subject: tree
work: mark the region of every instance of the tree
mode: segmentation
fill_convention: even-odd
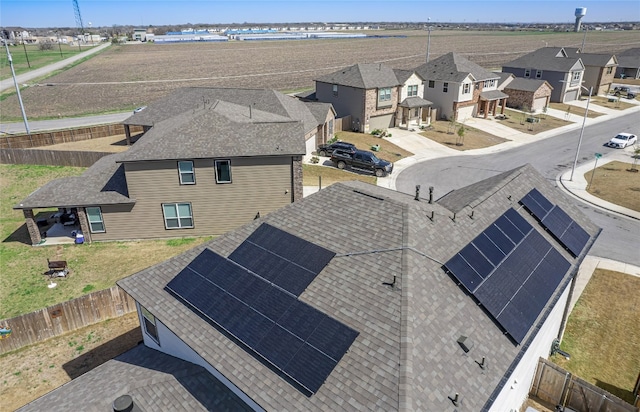
[[[449,121],[447,129],[447,133],[452,135],[455,130],[457,125],[457,122],[455,116],[450,116],[449,119]]]
[[[461,146],[464,144],[464,138],[466,131],[464,125],[460,125],[457,132],[458,138],[456,145]]]
[[[638,160],[640,157],[640,146],[634,146],[633,156],[632,156],[634,160],[633,161],[631,169],[629,169],[629,171],[634,172],[638,172],[637,166]]]
[[[44,42],[40,42],[38,46],[39,50],[42,51],[53,50],[53,43],[48,41]]]

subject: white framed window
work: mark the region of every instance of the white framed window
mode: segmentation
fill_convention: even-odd
[[[483,86],[484,88],[493,87],[495,86],[495,79],[491,79],[493,80],[487,80],[483,82]]]
[[[536,70],[535,78],[538,79],[542,78],[543,71],[541,70]]]
[[[606,74],[611,74],[613,71],[613,67],[611,66],[607,68],[607,70]]]
[[[428,87],[430,88],[434,88],[435,86],[435,81],[433,80],[429,80],[428,83]]]
[[[230,160],[216,160],[215,163],[216,183],[232,183],[231,176],[231,169]]]
[[[89,225],[90,231],[92,233],[101,233],[106,232],[100,207],[87,207],[85,209]]]
[[[407,91],[407,96],[409,97],[418,95],[418,85],[409,85]]]
[[[529,69],[525,69],[524,76],[525,78],[529,78],[531,73],[531,70]]]
[[[574,81],[578,81],[580,80],[581,72],[577,71],[572,73],[572,80]]]
[[[184,185],[189,184],[195,184],[195,174],[194,170],[193,161],[178,161],[178,168],[179,174],[180,184]]]
[[[191,207],[191,203],[166,203],[162,204],[164,220],[165,220],[165,229],[170,229],[193,228],[193,220]]]
[[[464,83],[463,86],[463,94],[466,94],[470,93],[470,84],[468,83]]]
[[[150,336],[156,343],[160,344],[159,341],[156,322],[156,318],[144,307],[141,305],[139,305],[140,309],[143,319],[143,328],[146,334]]]
[[[444,82],[443,85],[443,92],[446,92],[444,93],[448,92],[448,82]]]
[[[333,84],[332,87],[332,92],[334,96],[337,96],[338,94],[338,86],[337,84]]]
[[[378,103],[384,103],[391,102],[391,88],[382,88],[378,89]]]

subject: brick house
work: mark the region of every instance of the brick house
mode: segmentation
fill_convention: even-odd
[[[585,53],[581,52],[579,48],[565,48],[569,56],[580,58],[583,63],[585,68],[582,85],[589,90],[593,86],[593,95],[606,94],[610,91],[618,65],[618,60],[616,56],[612,54],[603,54]],[[588,92],[582,89],[582,94],[588,95]]]
[[[545,80],[517,78],[511,74],[508,76],[499,88],[509,95],[507,106],[513,108],[526,111],[537,112],[543,111],[550,104],[550,97],[553,89],[549,83]]]

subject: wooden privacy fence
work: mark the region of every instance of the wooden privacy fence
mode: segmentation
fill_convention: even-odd
[[[337,118],[335,119],[334,128],[335,131],[351,131],[352,129],[351,119],[351,115],[347,115],[347,116],[341,118]]]
[[[125,128],[123,124],[108,124],[81,128],[60,130],[55,131],[18,135],[5,135],[0,138],[0,148],[28,148],[39,147],[69,142],[74,142],[112,136],[125,134]],[[143,126],[130,126],[130,131],[131,135],[144,131]]]
[[[530,393],[531,396],[554,405],[561,405],[569,410],[584,412],[638,412],[638,408],[630,404],[602,389],[573,375],[569,372],[545,359],[540,358]],[[634,403],[638,405],[639,400],[637,396]]]
[[[0,148],[0,164],[21,164],[44,165],[62,166],[85,167],[89,167],[101,158],[107,155],[114,154],[110,152],[95,152],[73,151],[42,150],[20,149],[10,149]]]
[[[116,285],[108,289],[97,291],[81,297],[13,318],[0,321],[0,327],[11,328],[11,334],[0,340],[0,354],[15,350],[25,346],[81,328],[107,319],[122,316],[136,310],[135,301],[123,290]]]

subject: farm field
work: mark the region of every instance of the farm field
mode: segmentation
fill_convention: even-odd
[[[21,91],[26,113],[30,119],[39,119],[78,116],[128,110],[147,104],[181,87],[216,87],[271,88],[286,92],[299,91],[313,88],[313,80],[322,75],[358,63],[383,63],[393,68],[412,69],[426,61],[427,31],[387,31],[378,33],[405,37],[256,42],[201,43],[158,45],[149,43],[117,45],[81,64],[47,78],[32,83]],[[502,64],[545,45],[580,47],[584,33],[457,31],[444,31],[434,30],[431,39],[431,59],[449,52],[457,52],[488,69],[499,70]],[[588,33],[585,49],[589,52],[617,52],[640,45],[637,32],[631,31]],[[17,97],[14,92],[3,96],[1,122],[22,121]]]

